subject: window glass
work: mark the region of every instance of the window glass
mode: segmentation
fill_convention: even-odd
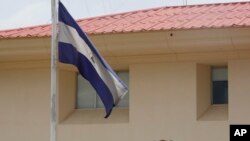
[[[95,105],[96,97],[96,93],[94,89],[92,87],[89,82],[84,79],[80,74],[77,75],[78,79],[77,96],[77,100],[75,101],[77,101],[76,105],[77,103],[77,108],[93,108],[97,105]]]
[[[212,99],[212,104],[227,104],[228,102],[228,69],[225,67],[213,67],[212,70]]]
[[[87,108],[102,108],[104,107],[102,102],[101,101],[99,97],[94,89],[87,80],[85,80],[79,73],[78,75],[78,81],[77,96],[77,100],[76,106],[78,109]],[[128,86],[129,86],[129,73],[125,71],[121,72],[117,72],[117,74],[124,83]],[[129,93],[127,93],[124,98],[120,101],[116,107],[128,107],[129,103]]]

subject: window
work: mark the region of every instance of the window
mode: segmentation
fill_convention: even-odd
[[[213,66],[205,64],[197,64],[196,75],[196,89],[197,94],[196,97],[196,108],[197,120],[202,121],[223,121],[228,120],[228,70],[227,66],[224,67],[220,66],[222,67]]]
[[[79,73],[78,75],[77,82],[78,80],[77,89],[77,93],[76,108],[79,109],[90,108],[88,109],[95,108],[102,108],[104,107],[99,97],[96,93],[96,92],[92,87],[88,81],[83,78]],[[129,85],[129,73],[124,71],[120,72],[117,72],[117,74],[125,84]],[[125,97],[120,101],[116,107],[128,107],[129,103],[129,93],[127,93]]]
[[[228,102],[228,72],[226,67],[212,67],[212,104],[227,104]]]

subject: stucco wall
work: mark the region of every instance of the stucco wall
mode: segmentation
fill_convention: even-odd
[[[9,69],[5,70],[0,70],[0,141],[42,141],[49,140],[49,130],[50,112],[49,114],[50,104],[49,100],[50,98],[50,73],[49,69]]]
[[[61,70],[57,72],[59,72],[58,79],[58,94],[59,92],[58,99],[58,121],[60,122],[64,120],[70,113],[74,111],[75,107],[76,90],[77,82],[76,76],[76,72],[67,70]]]
[[[196,90],[197,88],[196,99],[197,115],[197,119],[200,119],[210,107],[211,103],[211,66],[209,65],[197,64],[196,77]]]
[[[58,137],[59,141],[81,141],[85,140],[92,141],[97,141],[101,140],[106,141],[158,141],[162,139],[177,141],[191,141],[196,140],[209,141],[213,140],[218,141],[229,141],[229,123],[250,123],[250,114],[247,109],[250,105],[249,101],[250,97],[248,85],[250,81],[250,60],[228,60],[229,90],[228,120],[212,120],[206,121],[198,120],[197,106],[199,106],[197,99],[198,87],[203,86],[196,84],[202,80],[203,74],[198,73],[200,65],[194,62],[173,62],[155,63],[131,64],[129,68],[130,86],[130,102],[129,109],[115,109],[109,120],[103,119],[104,114],[104,110],[74,110],[75,91],[75,71],[60,70],[59,78],[59,116],[60,122],[58,128]],[[50,74],[49,69],[37,68],[38,69],[8,69],[0,70],[0,116],[0,140],[17,141],[40,141],[49,140]],[[215,113],[219,110],[214,108]]]
[[[132,127],[131,133],[133,137],[133,140],[158,140],[162,139],[183,140],[186,138],[189,131],[187,130],[190,124],[189,122],[193,123],[196,119],[195,100],[195,95],[196,91],[195,86],[195,63],[157,63],[155,64],[148,64],[136,65],[132,66],[130,71],[131,73],[131,120],[130,120]]]
[[[250,60],[236,60],[232,61],[229,61],[229,110],[229,119],[231,123],[236,124],[246,124],[246,123],[250,124],[250,109],[249,111],[250,103],[250,86],[249,88],[250,80]]]

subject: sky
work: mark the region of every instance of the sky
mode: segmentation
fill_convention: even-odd
[[[250,1],[250,0],[61,0],[64,5],[75,19],[87,18],[91,17],[104,15],[124,12],[150,8],[166,6],[184,5],[187,3],[188,5],[210,3],[220,3],[229,2],[246,1]],[[36,25],[46,24],[51,23],[51,0],[0,0],[0,30],[4,30],[9,29],[18,28]]]

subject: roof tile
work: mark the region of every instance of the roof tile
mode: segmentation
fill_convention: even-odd
[[[82,28],[89,34],[97,34],[118,33],[131,32],[152,31],[165,30],[192,29],[213,28],[236,27],[243,27],[250,26],[250,2],[238,2],[234,3],[211,4],[195,5],[183,6],[163,7],[129,12],[111,15],[90,18],[86,19],[82,19],[77,21]],[[36,26],[16,29],[0,31],[0,38],[8,38],[31,37],[46,37],[51,36],[51,25],[40,25]]]

